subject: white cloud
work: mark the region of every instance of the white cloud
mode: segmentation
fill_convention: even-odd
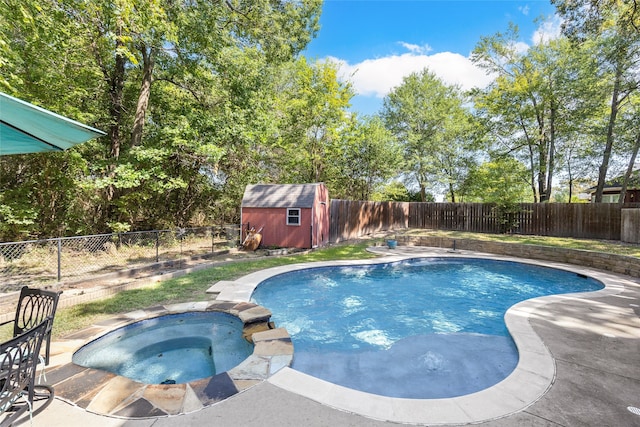
[[[410,53],[398,55],[393,55],[375,59],[368,59],[355,64],[350,64],[343,60],[335,58],[328,58],[340,64],[340,77],[351,82],[357,94],[382,98],[386,95],[395,87],[400,85],[404,77],[427,68],[447,84],[458,85],[465,91],[474,87],[485,87],[494,79],[483,70],[477,67],[471,62],[470,58],[456,53],[442,52],[430,55]]]
[[[368,97],[384,98],[394,87],[400,86],[404,77],[427,68],[446,83],[460,86],[464,91],[475,87],[484,88],[492,82],[495,76],[487,75],[485,70],[474,65],[469,57],[453,52],[442,52],[429,54],[433,49],[427,44],[421,45],[404,42],[398,42],[408,52],[401,54],[395,54],[373,59],[367,59],[355,64],[351,64],[344,60],[332,57],[326,58],[337,63],[340,67],[340,78],[345,81],[350,81],[357,95]],[[560,36],[561,22],[560,17],[555,16],[541,24],[531,37],[532,44],[550,40]],[[519,53],[524,54],[530,48],[530,44],[520,41],[513,46]],[[520,12],[527,14],[529,9],[525,6]]]
[[[528,5],[524,5],[526,6],[522,6],[518,7],[518,9],[523,15],[527,16],[529,13],[530,9]]]
[[[432,47],[427,44],[421,46],[421,45],[412,44],[404,42],[400,42],[398,43],[409,51],[415,54],[425,54],[431,51],[432,51]]]
[[[561,34],[561,28],[562,20],[558,16],[554,15],[552,18],[543,22],[534,33],[532,36],[532,43],[537,44],[543,42],[547,42],[551,40],[559,38]]]

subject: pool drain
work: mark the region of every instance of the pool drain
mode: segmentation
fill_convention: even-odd
[[[640,415],[640,408],[635,407],[631,406],[630,406],[626,408],[632,413],[636,415]]]

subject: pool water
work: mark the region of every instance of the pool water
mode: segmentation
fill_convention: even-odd
[[[73,355],[72,361],[81,366],[105,370],[146,384],[180,384],[207,377],[232,369],[248,357],[253,352],[253,346],[242,337],[243,324],[241,320],[229,314],[220,312],[189,312],[191,313],[174,314],[141,321],[113,331],[84,346]]]
[[[294,346],[293,368],[322,379],[354,389],[391,397],[418,398],[447,398],[472,393],[494,385],[512,372],[518,361],[518,352],[507,330],[503,318],[508,308],[521,301],[538,296],[598,290],[604,288],[600,282],[575,273],[514,262],[474,259],[432,258],[363,266],[311,268],[282,274],[266,280],[257,287],[252,296],[253,302],[269,308],[277,325],[286,328],[292,338]]]

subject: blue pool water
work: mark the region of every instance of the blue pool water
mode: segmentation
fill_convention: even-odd
[[[191,312],[168,315],[141,321],[113,331],[85,345],[73,355],[72,361],[81,366],[105,370],[143,383],[154,384],[186,383],[197,379],[209,377],[228,370],[239,364],[253,352],[253,346],[242,337],[243,323],[237,317],[221,312]]]
[[[282,274],[266,280],[257,287],[252,296],[253,302],[269,308],[277,325],[288,330],[294,344],[293,368],[322,379],[354,389],[392,397],[417,398],[442,398],[464,395],[490,387],[510,374],[518,363],[518,353],[502,318],[508,308],[523,300],[545,295],[599,290],[603,287],[600,282],[575,273],[513,262],[472,259],[432,258],[366,266],[312,268]]]

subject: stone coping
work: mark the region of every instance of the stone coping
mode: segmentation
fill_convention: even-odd
[[[54,386],[56,397],[97,414],[129,418],[143,418],[176,415],[196,411],[234,395],[265,380],[281,369],[292,364],[293,348],[289,335],[285,329],[271,329],[270,318],[271,312],[263,307],[247,302],[232,302],[217,300],[154,307],[129,313],[101,322],[53,343],[52,367],[46,370],[46,382]],[[185,384],[145,384],[101,370],[82,367],[71,362],[72,354],[83,345],[114,330],[135,322],[167,315],[200,311],[225,312],[240,318],[244,324],[242,335],[254,345],[253,353],[236,367],[208,378],[195,380]]]
[[[524,301],[512,306],[505,315],[505,322],[519,351],[519,362],[515,369],[507,378],[490,388],[468,395],[444,399],[408,399],[380,396],[343,387],[308,375],[287,367],[270,377],[267,382],[331,407],[380,420],[401,423],[436,425],[477,423],[507,416],[523,410],[538,400],[549,390],[555,379],[555,362],[541,338],[534,331],[529,321],[536,311],[548,304],[568,300],[619,294],[630,281],[625,277],[596,270],[552,262],[546,262],[474,252],[448,251],[440,248],[412,247],[401,246],[396,249],[381,247],[367,248],[372,252],[379,254],[382,258],[366,260],[306,263],[275,267],[253,273],[231,282],[225,282],[214,290],[219,293],[218,298],[236,301],[249,301],[253,290],[264,280],[286,272],[317,267],[365,265],[393,262],[422,257],[454,257],[496,259],[526,263],[571,271],[589,276],[603,283],[606,288],[593,292],[546,296]]]

